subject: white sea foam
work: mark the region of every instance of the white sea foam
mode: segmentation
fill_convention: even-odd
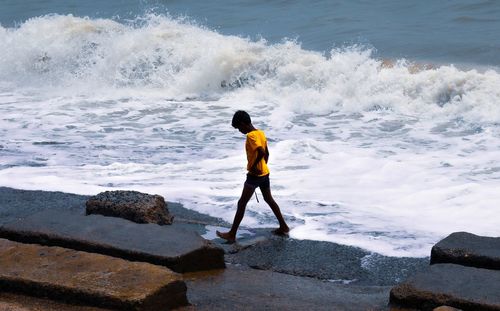
[[[327,55],[302,49],[298,43],[289,40],[276,44],[219,34],[189,22],[158,15],[149,15],[126,24],[111,20],[52,15],[32,19],[16,28],[0,28],[0,42],[4,49],[0,62],[0,185],[31,189],[55,190],[91,194],[108,189],[131,189],[164,195],[167,199],[184,203],[187,207],[232,221],[244,176],[245,159],[242,136],[229,125],[232,115],[236,109],[249,110],[257,126],[266,130],[271,150],[270,166],[273,191],[293,229],[291,235],[297,238],[333,241],[358,246],[385,254],[401,256],[427,256],[433,243],[452,232],[461,230],[490,235],[499,235],[499,224],[494,210],[500,199],[498,191],[500,184],[500,74],[494,70],[463,70],[453,66],[417,66],[403,59],[392,63],[374,58],[370,49],[354,46],[334,50]],[[275,226],[274,216],[265,204],[251,201],[243,226]]]
[[[371,109],[388,109],[405,114],[453,116],[482,121],[497,121],[500,116],[500,109],[498,104],[500,76],[495,70],[480,72],[474,70],[462,71],[452,66],[415,70],[415,66],[402,60],[389,67],[385,62],[371,57],[371,50],[355,46],[334,50],[328,55],[301,49],[299,44],[289,41],[268,46],[265,41],[254,42],[243,38],[227,36],[184,22],[163,16],[151,15],[128,25],[105,19],[93,19],[53,15],[29,20],[17,28],[0,28],[0,38],[6,48],[0,61],[0,79],[13,82],[16,87],[38,86],[45,90],[49,87],[88,95],[89,91],[101,90],[109,97],[109,88],[118,89],[120,93],[155,90],[166,98],[220,98],[242,85],[247,86],[231,95],[240,97],[242,92],[248,100],[264,100],[299,113],[327,113],[338,110],[357,111]]]

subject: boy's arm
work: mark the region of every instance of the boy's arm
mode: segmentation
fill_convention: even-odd
[[[269,151],[267,146],[266,144],[265,150],[265,154],[264,159],[267,165],[268,162],[269,156]]]
[[[261,172],[257,167],[258,163],[264,158],[266,161],[267,164],[266,155],[268,152],[266,154],[266,150],[261,146],[260,146],[256,148],[257,156],[249,172],[254,175],[260,175],[261,173]]]

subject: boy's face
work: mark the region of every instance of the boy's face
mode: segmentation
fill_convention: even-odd
[[[249,132],[248,130],[248,126],[247,126],[244,124],[240,122],[236,124],[235,127],[236,128],[243,134],[247,134]]]

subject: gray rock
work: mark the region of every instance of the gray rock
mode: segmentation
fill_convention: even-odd
[[[500,271],[483,269],[451,264],[437,264],[429,266],[425,271],[418,273],[411,277],[406,281],[396,286],[391,290],[390,299],[392,305],[413,308],[420,310],[432,310],[437,307],[444,305],[464,310],[484,311],[500,310]]]
[[[243,264],[256,269],[267,270],[299,276],[305,276],[329,280],[339,283],[350,283],[358,285],[377,285],[382,286],[395,285],[417,271],[425,269],[428,265],[428,258],[409,258],[387,257],[358,248],[329,242],[305,240],[298,240],[280,237],[270,234],[271,229],[251,229],[257,234],[249,238],[245,237],[241,238],[227,250],[226,261],[235,264]]]
[[[455,232],[439,242],[431,249],[431,264],[442,263],[451,263],[480,268],[500,270],[500,238],[496,237],[489,237],[479,236],[465,232]]]
[[[301,311],[305,310],[324,311],[333,311],[388,310],[387,304],[390,286],[356,286],[324,281],[305,277],[300,277],[269,271],[257,270],[242,266],[228,265],[227,269],[215,271],[212,273],[184,276],[188,288],[187,297],[197,311],[209,311],[216,310],[220,311],[251,310],[274,310]]]
[[[386,310],[391,286],[364,286],[368,284],[385,284],[391,282],[414,272],[414,267],[428,266],[428,259],[413,258],[407,267],[406,259],[375,257],[354,247],[352,252],[341,251],[344,255],[331,251],[319,251],[317,242],[307,240],[297,244],[292,242],[285,256],[279,257],[279,249],[270,257],[263,258],[261,263],[258,257],[266,254],[260,252],[260,247],[231,258],[235,263],[226,269],[214,270],[208,272],[184,274],[184,279],[189,289],[187,293],[189,300],[197,310]],[[40,244],[58,243],[71,243],[65,239],[57,241],[53,239],[68,231],[71,237],[76,232],[83,230],[78,239],[91,242],[79,244],[89,248],[94,244],[99,247],[120,253],[125,257],[141,257],[150,251],[175,253],[175,249],[171,249],[157,241],[171,237],[171,229],[181,228],[206,233],[203,224],[218,226],[231,226],[215,218],[188,210],[176,203],[168,202],[169,211],[176,216],[175,221],[171,226],[159,226],[151,224],[140,225],[118,218],[97,215],[85,216],[85,202],[90,197],[59,192],[39,191],[31,191],[0,187],[0,224],[10,224],[11,228],[18,222],[30,220],[25,218],[41,211],[52,210],[54,214],[72,212],[74,216],[68,216],[65,223],[56,222],[53,226],[59,231],[41,230],[36,236]],[[359,270],[359,264],[378,275],[382,275],[384,279],[359,283],[345,284],[334,279],[344,276],[327,272],[321,265],[336,265],[350,269],[354,263]],[[260,241],[269,239],[270,235],[258,234],[256,238],[239,239],[237,244],[228,245],[222,244],[231,254],[250,247]],[[295,267],[302,262],[305,266],[300,269],[300,275],[311,275],[315,278],[301,277],[277,272],[251,269],[244,265],[248,264],[261,268],[269,267],[275,271],[295,273]],[[217,253],[210,255],[205,252],[206,257],[192,257],[194,264],[210,266],[210,257],[219,264],[223,262]],[[94,219],[104,219],[100,226],[86,229]],[[336,254],[320,261],[313,257],[332,254]],[[58,217],[47,214],[44,219],[48,222]],[[27,234],[33,231],[25,231],[26,238],[34,243],[34,237]],[[296,265],[291,265],[285,260],[286,256],[295,261]],[[369,260],[358,257],[353,261],[351,254],[359,254]],[[77,307],[71,305],[71,311],[85,311]],[[17,300],[6,300],[0,294],[0,301],[12,302]],[[332,282],[316,279],[316,277],[332,279]],[[322,242],[335,248],[339,246],[333,243]],[[65,310],[59,306],[55,307],[51,306],[52,310]],[[27,296],[20,296],[23,302],[31,298]],[[273,237],[279,245],[282,238]],[[316,264],[319,269],[318,273],[312,270]],[[198,235],[195,244],[202,239]],[[154,232],[146,233],[151,227]],[[224,242],[218,238],[215,242]],[[276,245],[267,245],[272,249]],[[105,237],[110,234],[114,237]]]
[[[97,214],[107,216],[120,217],[138,223],[153,223],[161,225],[171,224],[174,217],[170,215],[167,206],[163,197],[158,195],[151,195],[135,191],[119,191],[106,191],[99,194],[88,199],[86,203],[86,215]]]
[[[81,212],[85,210],[85,203],[89,196],[84,196],[60,192],[39,191],[23,190],[4,187],[0,187],[0,224],[5,224],[41,211],[46,210],[70,211]]]
[[[147,262],[164,266],[181,273],[188,272],[224,268],[224,250],[204,239],[195,231],[184,229],[182,225],[160,226],[153,224],[138,224],[124,219],[97,215],[86,216],[72,212],[54,211],[47,210],[16,221],[0,226],[0,237],[21,242],[63,247],[90,252],[99,253],[129,260]]]
[[[463,311],[463,310],[455,308],[448,306],[439,306],[441,307],[434,308],[433,311]]]
[[[5,224],[13,221],[19,218],[23,218],[41,211],[46,210],[73,211],[77,213],[84,211],[86,202],[91,196],[86,196],[60,192],[34,190],[22,190],[4,187],[0,187],[0,224]],[[171,215],[175,215],[175,223],[181,222],[188,223],[230,227],[232,225],[219,218],[214,217],[184,208],[181,204],[173,202],[167,202],[168,209]]]

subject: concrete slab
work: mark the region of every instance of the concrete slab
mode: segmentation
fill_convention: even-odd
[[[224,268],[224,250],[204,239],[196,232],[184,229],[179,225],[161,226],[154,224],[139,224],[119,218],[96,215],[86,216],[72,212],[46,210],[4,225],[0,226],[0,237],[21,242],[64,247],[79,250],[104,254],[135,261],[142,261],[165,266],[177,272],[185,272]]]
[[[378,310],[388,310],[388,304],[389,286],[353,286],[324,281],[312,278],[301,277],[269,271],[256,270],[243,266],[228,265],[227,269],[185,274],[184,279],[189,289],[187,297],[196,311],[209,311],[216,310],[223,311],[246,310],[305,310],[326,311],[337,310],[341,311]]]
[[[20,217],[25,217],[44,210],[52,210],[71,211],[79,213],[85,213],[86,203],[90,196],[72,194],[68,193],[36,190],[23,190],[4,187],[0,187],[0,224],[10,223]],[[181,204],[168,201],[168,207],[170,211],[175,217],[175,223],[184,222],[198,224],[230,227],[232,225],[219,218],[213,217],[184,208]]]
[[[451,264],[435,264],[409,278],[408,280],[396,286],[391,290],[390,297],[391,303],[402,306],[416,308],[419,310],[429,310],[444,305],[465,310],[475,310],[479,311],[484,310],[500,310],[500,271],[483,269]]]
[[[172,308],[179,306],[187,305],[186,292],[186,286],[181,276],[163,267],[141,262],[131,262],[121,259],[103,255],[89,253],[58,247],[50,247],[33,244],[26,244],[0,239],[0,290],[9,292],[22,293],[33,296],[46,297],[51,299],[99,307],[116,308],[122,310],[156,310]]]
[[[87,306],[64,303],[59,301],[49,300],[49,299],[11,293],[1,292],[0,295],[0,310],[3,311],[113,311],[112,309]]]
[[[480,268],[500,270],[500,237],[488,237],[480,236],[465,232],[455,232],[439,242],[431,249],[431,264],[440,263],[451,263]]]
[[[270,233],[271,229],[254,230],[255,235],[241,238],[234,244],[222,246],[227,250],[226,262],[237,264],[243,264],[261,270],[268,270],[300,276],[311,277],[345,283],[352,283],[358,285],[369,285],[392,286],[402,281],[415,272],[426,268],[428,264],[428,258],[403,258],[382,256],[362,249],[328,242],[305,240],[298,240],[274,235]]]

